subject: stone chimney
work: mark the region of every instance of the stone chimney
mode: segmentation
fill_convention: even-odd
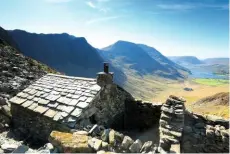
[[[97,84],[102,87],[106,85],[114,83],[113,82],[113,72],[109,72],[109,64],[105,62],[104,65],[104,70],[103,72],[99,72],[97,75]]]

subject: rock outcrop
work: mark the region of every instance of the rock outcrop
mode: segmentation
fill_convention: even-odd
[[[0,46],[0,96],[8,99],[15,95],[29,85],[34,81],[49,72],[56,72],[44,65],[36,61],[24,56],[18,52],[12,47],[3,42]]]

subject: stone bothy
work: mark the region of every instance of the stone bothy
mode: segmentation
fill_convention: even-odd
[[[66,76],[62,75],[48,74],[44,76],[18,94],[14,97],[10,99],[13,125],[14,128],[20,131],[20,134],[27,135],[23,137],[33,136],[33,139],[46,140],[52,130],[69,131],[72,129],[80,129],[96,123],[104,126],[109,127],[119,119],[121,119],[125,110],[125,102],[134,100],[131,95],[113,82],[113,73],[109,73],[107,62],[104,65],[104,72],[98,73],[97,79],[74,77]]]

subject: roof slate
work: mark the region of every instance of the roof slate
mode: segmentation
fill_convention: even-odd
[[[73,126],[73,121],[79,117],[80,117],[84,110],[92,101],[101,88],[96,82],[96,79],[86,78],[73,77],[60,75],[51,74],[47,74],[25,89],[10,100],[11,103],[17,104],[25,108],[32,110],[50,118],[51,118],[55,121],[60,121],[67,124],[70,123],[69,126]]]

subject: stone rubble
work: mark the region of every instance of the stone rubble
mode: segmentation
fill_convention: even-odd
[[[51,144],[56,148],[53,149],[58,149],[58,152],[71,152],[69,153],[78,152],[84,152],[82,153],[93,152],[101,153],[108,152],[119,153],[123,152],[130,153],[147,153],[154,150],[154,148],[151,141],[145,142],[143,146],[142,142],[138,139],[136,141],[132,141],[134,140],[128,136],[123,135],[123,134],[112,129],[110,129],[108,137],[108,142],[102,141],[103,135],[94,137],[88,136],[85,134],[79,133],[78,131],[73,133],[68,133],[53,131],[50,135],[49,140]],[[119,135],[114,135],[117,134]]]
[[[56,72],[45,65],[41,64],[36,61],[24,56],[18,52],[12,47],[7,45],[2,42],[0,44],[0,98],[0,105],[2,102],[2,98],[8,99],[16,95],[16,94],[24,89],[33,82],[37,79],[44,75],[48,72]]]

